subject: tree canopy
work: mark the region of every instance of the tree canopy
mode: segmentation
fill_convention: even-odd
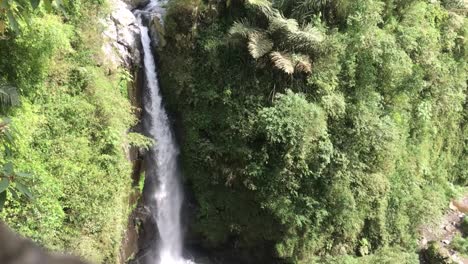
[[[183,161],[188,184],[192,186],[199,206],[197,218],[191,228],[202,237],[208,247],[220,247],[236,243],[238,251],[263,260],[265,255],[278,257],[289,263],[310,263],[320,256],[349,254],[360,256],[379,252],[386,247],[404,247],[407,252],[414,250],[419,225],[436,220],[449,198],[468,182],[466,171],[467,149],[467,29],[466,8],[461,1],[330,0],[232,1],[205,2],[180,0],[170,2],[164,37],[167,43],[161,50],[161,79],[169,106],[180,119]]]

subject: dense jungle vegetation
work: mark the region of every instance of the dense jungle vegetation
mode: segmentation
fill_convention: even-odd
[[[466,0],[170,0],[158,51],[161,83],[167,106],[174,115],[180,145],[186,188],[192,193],[196,205],[187,240],[202,242],[205,249],[230,252],[254,263],[419,263],[417,252],[420,226],[437,222],[452,197],[465,193],[468,182],[468,134],[467,71],[468,27]],[[72,252],[96,263],[120,263],[119,250],[130,210],[128,196],[131,190],[131,165],[124,155],[128,144],[140,144],[143,138],[127,131],[137,122],[128,98],[127,85],[131,78],[125,70],[109,70],[101,52],[102,26],[99,20],[109,10],[104,0],[0,0],[0,218],[20,233],[53,250]],[[458,237],[454,246],[467,251],[466,241]]]
[[[258,259],[257,264],[271,255],[289,263],[418,263],[416,252],[419,226],[438,220],[448,201],[468,184],[467,69],[468,27],[464,2],[453,0],[430,1],[422,0],[231,0],[225,1],[173,0],[169,4],[160,56],[161,79],[168,106],[178,119],[186,181],[193,191],[198,207],[191,229],[211,249],[233,248],[241,254]]]
[[[53,250],[72,252],[96,263],[119,263],[119,250],[129,211],[128,197],[131,187],[131,164],[125,157],[124,147],[131,138],[125,133],[136,120],[127,95],[128,72],[116,70],[109,72],[101,52],[102,39],[101,34],[103,25],[98,20],[108,9],[103,1],[41,1],[23,1],[1,0],[0,5],[0,89],[2,125],[0,162],[3,167],[0,184],[0,207],[3,207],[0,217],[18,232]]]

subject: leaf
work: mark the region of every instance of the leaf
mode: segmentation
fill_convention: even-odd
[[[296,64],[295,67],[295,71],[298,72],[311,73],[312,69],[312,66],[310,61],[310,57],[306,55],[300,54],[298,55],[293,56],[293,60]]]
[[[8,6],[8,1],[6,0],[0,0],[0,8],[2,9],[6,9]]]
[[[0,21],[0,36],[4,34],[6,30],[6,23],[5,25],[4,21]]]
[[[52,12],[52,0],[45,0],[43,1],[44,5],[45,8],[48,13]]]
[[[20,14],[20,16],[22,20],[20,20],[26,22],[27,25],[30,26],[32,21],[32,17],[34,16],[31,16],[29,10],[25,8],[20,11],[21,16]]]
[[[31,177],[32,175],[31,173],[19,172],[15,173],[16,176],[21,177]]]
[[[7,178],[2,178],[2,180],[0,180],[0,193],[4,192],[8,187],[10,183],[9,179]]]
[[[65,8],[67,3],[69,3],[65,0],[55,0],[56,5],[58,9],[63,13],[61,14],[67,18],[67,13]]]
[[[0,210],[1,212],[3,208],[6,201],[6,192],[2,192],[1,194],[0,192]]]
[[[3,118],[2,117],[2,121],[0,125],[3,126],[5,126],[11,123],[11,119],[7,117]]]
[[[7,162],[7,163],[3,165],[3,171],[5,174],[5,175],[9,176],[13,174],[13,163],[11,162]]]
[[[30,0],[31,6],[32,4],[33,9],[35,9],[39,6],[40,2],[40,0]]]
[[[248,48],[251,55],[254,59],[257,59],[263,56],[272,50],[273,46],[273,42],[269,39],[267,35],[263,33],[251,33],[249,37]]]
[[[249,21],[245,20],[240,20],[242,21],[238,21],[234,22],[233,26],[229,29],[229,35],[234,36],[240,36],[244,38],[248,38],[250,33],[251,34],[257,32],[257,30],[250,25]]]
[[[288,53],[272,52],[270,55],[271,59],[275,66],[277,68],[290,75],[294,73],[294,67],[292,62],[291,57]]]
[[[11,10],[8,10],[7,13],[7,15],[9,22],[10,25],[17,34],[19,34],[20,30],[19,31],[19,26],[17,21]]]
[[[8,143],[13,144],[13,137],[9,130],[5,130],[4,133],[4,134],[6,137]]]
[[[296,65],[296,67],[295,68],[297,72],[311,73],[312,69],[311,63],[307,61],[299,61]]]
[[[272,3],[267,0],[248,0],[245,2],[253,6],[261,7],[266,8],[270,8],[272,7]]]
[[[277,31],[283,32],[287,36],[293,34],[297,32],[299,28],[299,26],[298,22],[294,19],[288,19],[283,16],[283,15],[279,14],[273,18],[270,22],[269,29],[269,31],[274,32],[279,32]]]
[[[15,188],[21,193],[25,195],[31,200],[35,199],[34,198],[30,191],[29,190],[26,186],[19,182],[15,182]]]
[[[19,196],[16,190],[15,189],[11,189],[9,190],[15,200],[19,200]]]
[[[7,157],[11,157],[12,155],[12,148],[7,144],[4,145],[5,156]],[[11,144],[11,140],[9,143]]]

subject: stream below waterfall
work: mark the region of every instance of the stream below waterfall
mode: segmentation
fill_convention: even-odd
[[[156,226],[154,234],[150,234],[153,242],[144,257],[139,263],[150,264],[183,264],[194,263],[183,258],[183,239],[181,219],[181,210],[183,199],[183,190],[180,177],[180,170],[178,162],[179,149],[176,142],[167,113],[162,102],[155,61],[151,45],[158,45],[151,42],[149,30],[146,24],[155,17],[163,18],[165,1],[152,0],[144,7],[134,11],[140,27],[145,81],[142,91],[143,97],[143,127],[145,134],[153,139],[156,143],[145,155],[145,187],[144,191],[146,199],[145,203],[150,213],[151,220]]]

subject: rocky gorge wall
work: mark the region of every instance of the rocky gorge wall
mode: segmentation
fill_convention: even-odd
[[[140,5],[144,4],[144,1],[132,1],[110,0],[109,3],[111,10],[108,16],[100,22],[104,29],[102,34],[104,41],[102,47],[102,51],[106,58],[109,72],[113,72],[123,70],[127,72],[131,78],[127,85],[128,96],[131,103],[135,110],[138,120],[141,118],[141,101],[142,71],[140,64],[141,60],[140,51],[141,47],[140,36],[140,30],[137,24],[136,18],[132,12],[133,9]],[[128,219],[128,224],[123,236],[120,252],[120,263],[125,263],[137,253],[138,249],[138,219],[142,217],[141,210],[134,209]],[[133,185],[137,186],[140,180],[140,175],[142,163],[139,148],[128,146],[123,146],[128,160],[132,162],[132,175]],[[129,196],[128,202],[130,207],[135,208],[141,195],[138,188],[134,188],[132,192]],[[136,126],[130,130],[139,131],[139,122]]]

